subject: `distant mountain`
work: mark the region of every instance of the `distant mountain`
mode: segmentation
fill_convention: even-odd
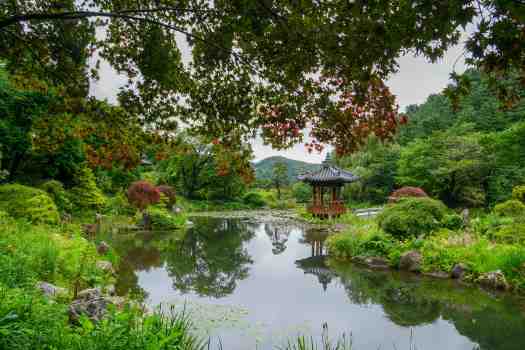
[[[308,171],[313,171],[319,169],[320,164],[309,163],[295,160],[280,156],[274,156],[272,157],[266,158],[257,162],[253,163],[256,175],[256,179],[262,180],[267,179],[271,179],[273,167],[275,163],[283,163],[287,165],[288,171],[288,176],[290,183],[297,182],[297,175],[301,174]]]

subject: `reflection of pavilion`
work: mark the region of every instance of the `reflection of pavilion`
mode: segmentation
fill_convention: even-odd
[[[303,270],[305,274],[311,274],[317,276],[319,282],[322,286],[325,291],[335,275],[325,264],[325,256],[320,255],[318,256],[313,256],[308,258],[297,260],[295,262],[297,267]]]
[[[301,243],[309,244],[311,247],[311,257],[306,258],[295,261],[297,267],[303,270],[305,274],[312,274],[317,276],[319,283],[323,286],[323,290],[326,290],[328,285],[332,280],[335,275],[325,264],[325,251],[324,242],[327,236],[326,231],[316,230],[309,230],[305,232]]]

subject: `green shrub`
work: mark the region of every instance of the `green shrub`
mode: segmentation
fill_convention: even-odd
[[[525,223],[515,223],[510,225],[506,225],[500,228],[489,238],[499,242],[509,243],[513,244],[514,243],[518,243],[522,244],[525,243]]]
[[[500,227],[507,225],[511,225],[515,222],[512,218],[506,217],[501,217],[494,214],[490,214],[475,218],[471,221],[471,225],[474,231],[482,235],[490,236],[496,232]]]
[[[513,188],[512,193],[512,198],[521,202],[525,204],[525,185],[521,185]]]
[[[525,216],[525,204],[516,199],[512,199],[506,201],[502,203],[497,204],[494,208],[494,213],[500,216],[505,217],[520,217]]]
[[[135,213],[136,209],[131,206],[125,194],[121,191],[112,196],[109,196],[106,201],[106,205],[104,208],[104,213],[108,215],[113,215],[117,216],[122,215],[131,216]]]
[[[56,206],[51,197],[45,191],[35,188],[16,184],[0,185],[0,209],[6,212],[11,216],[15,218],[22,218],[35,223],[55,224],[59,222],[59,214]]]
[[[256,208],[265,207],[266,203],[263,197],[260,193],[256,192],[247,192],[243,197],[243,202],[247,205],[251,207]]]
[[[181,214],[173,214],[169,212],[164,208],[157,206],[153,206],[147,209],[148,214],[151,221],[152,229],[157,230],[167,230],[180,228],[184,226],[186,222],[186,217]]]
[[[106,199],[102,191],[97,186],[95,177],[91,169],[85,167],[80,169],[75,178],[76,186],[71,189],[69,193],[70,200],[71,200],[77,209],[92,209],[99,210],[103,208],[106,203]]]
[[[447,208],[442,202],[428,198],[409,198],[400,200],[398,203],[388,205],[378,217],[378,222],[380,226],[386,233],[390,234],[397,239],[404,239],[422,234],[428,233],[442,226],[441,221],[447,213]]]
[[[444,227],[451,230],[457,230],[462,228],[463,226],[463,220],[461,216],[457,214],[448,214],[443,217],[443,218],[441,222],[443,226]]]
[[[4,223],[11,219],[11,217],[6,211],[0,210],[0,223]]]
[[[292,209],[296,207],[296,204],[294,200],[290,200],[282,199],[274,202],[270,202],[269,205],[271,209],[279,209],[281,210]]]
[[[39,187],[50,195],[53,199],[56,205],[60,212],[72,212],[72,204],[68,197],[66,192],[62,183],[56,180],[50,180],[41,184]]]
[[[292,192],[293,196],[298,203],[305,203],[309,202],[312,198],[312,190],[311,186],[306,184],[302,182],[296,182],[292,187]]]

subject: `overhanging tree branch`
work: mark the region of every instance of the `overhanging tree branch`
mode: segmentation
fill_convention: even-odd
[[[132,14],[150,13],[172,11],[201,12],[213,12],[210,10],[197,10],[183,9],[168,7],[161,7],[163,8],[128,10],[123,10],[115,12],[85,11],[50,13],[35,13],[16,15],[0,21],[0,30],[17,23],[26,22],[34,20],[45,21],[62,20],[82,19],[96,17],[117,18],[143,22],[157,25],[183,34],[196,41],[202,42],[215,48],[231,55],[241,63],[249,67],[252,72],[260,75],[260,71],[241,55],[230,49],[224,47],[212,41],[209,41],[197,35],[191,33],[177,26],[154,19],[137,16]]]

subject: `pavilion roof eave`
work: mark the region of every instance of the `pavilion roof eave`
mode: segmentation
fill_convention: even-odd
[[[298,180],[309,183],[313,185],[323,186],[324,185],[328,186],[333,185],[343,185],[347,183],[351,183],[359,180],[359,177],[355,175],[349,171],[332,166],[333,165],[324,164],[319,170],[301,175],[297,176]]]

